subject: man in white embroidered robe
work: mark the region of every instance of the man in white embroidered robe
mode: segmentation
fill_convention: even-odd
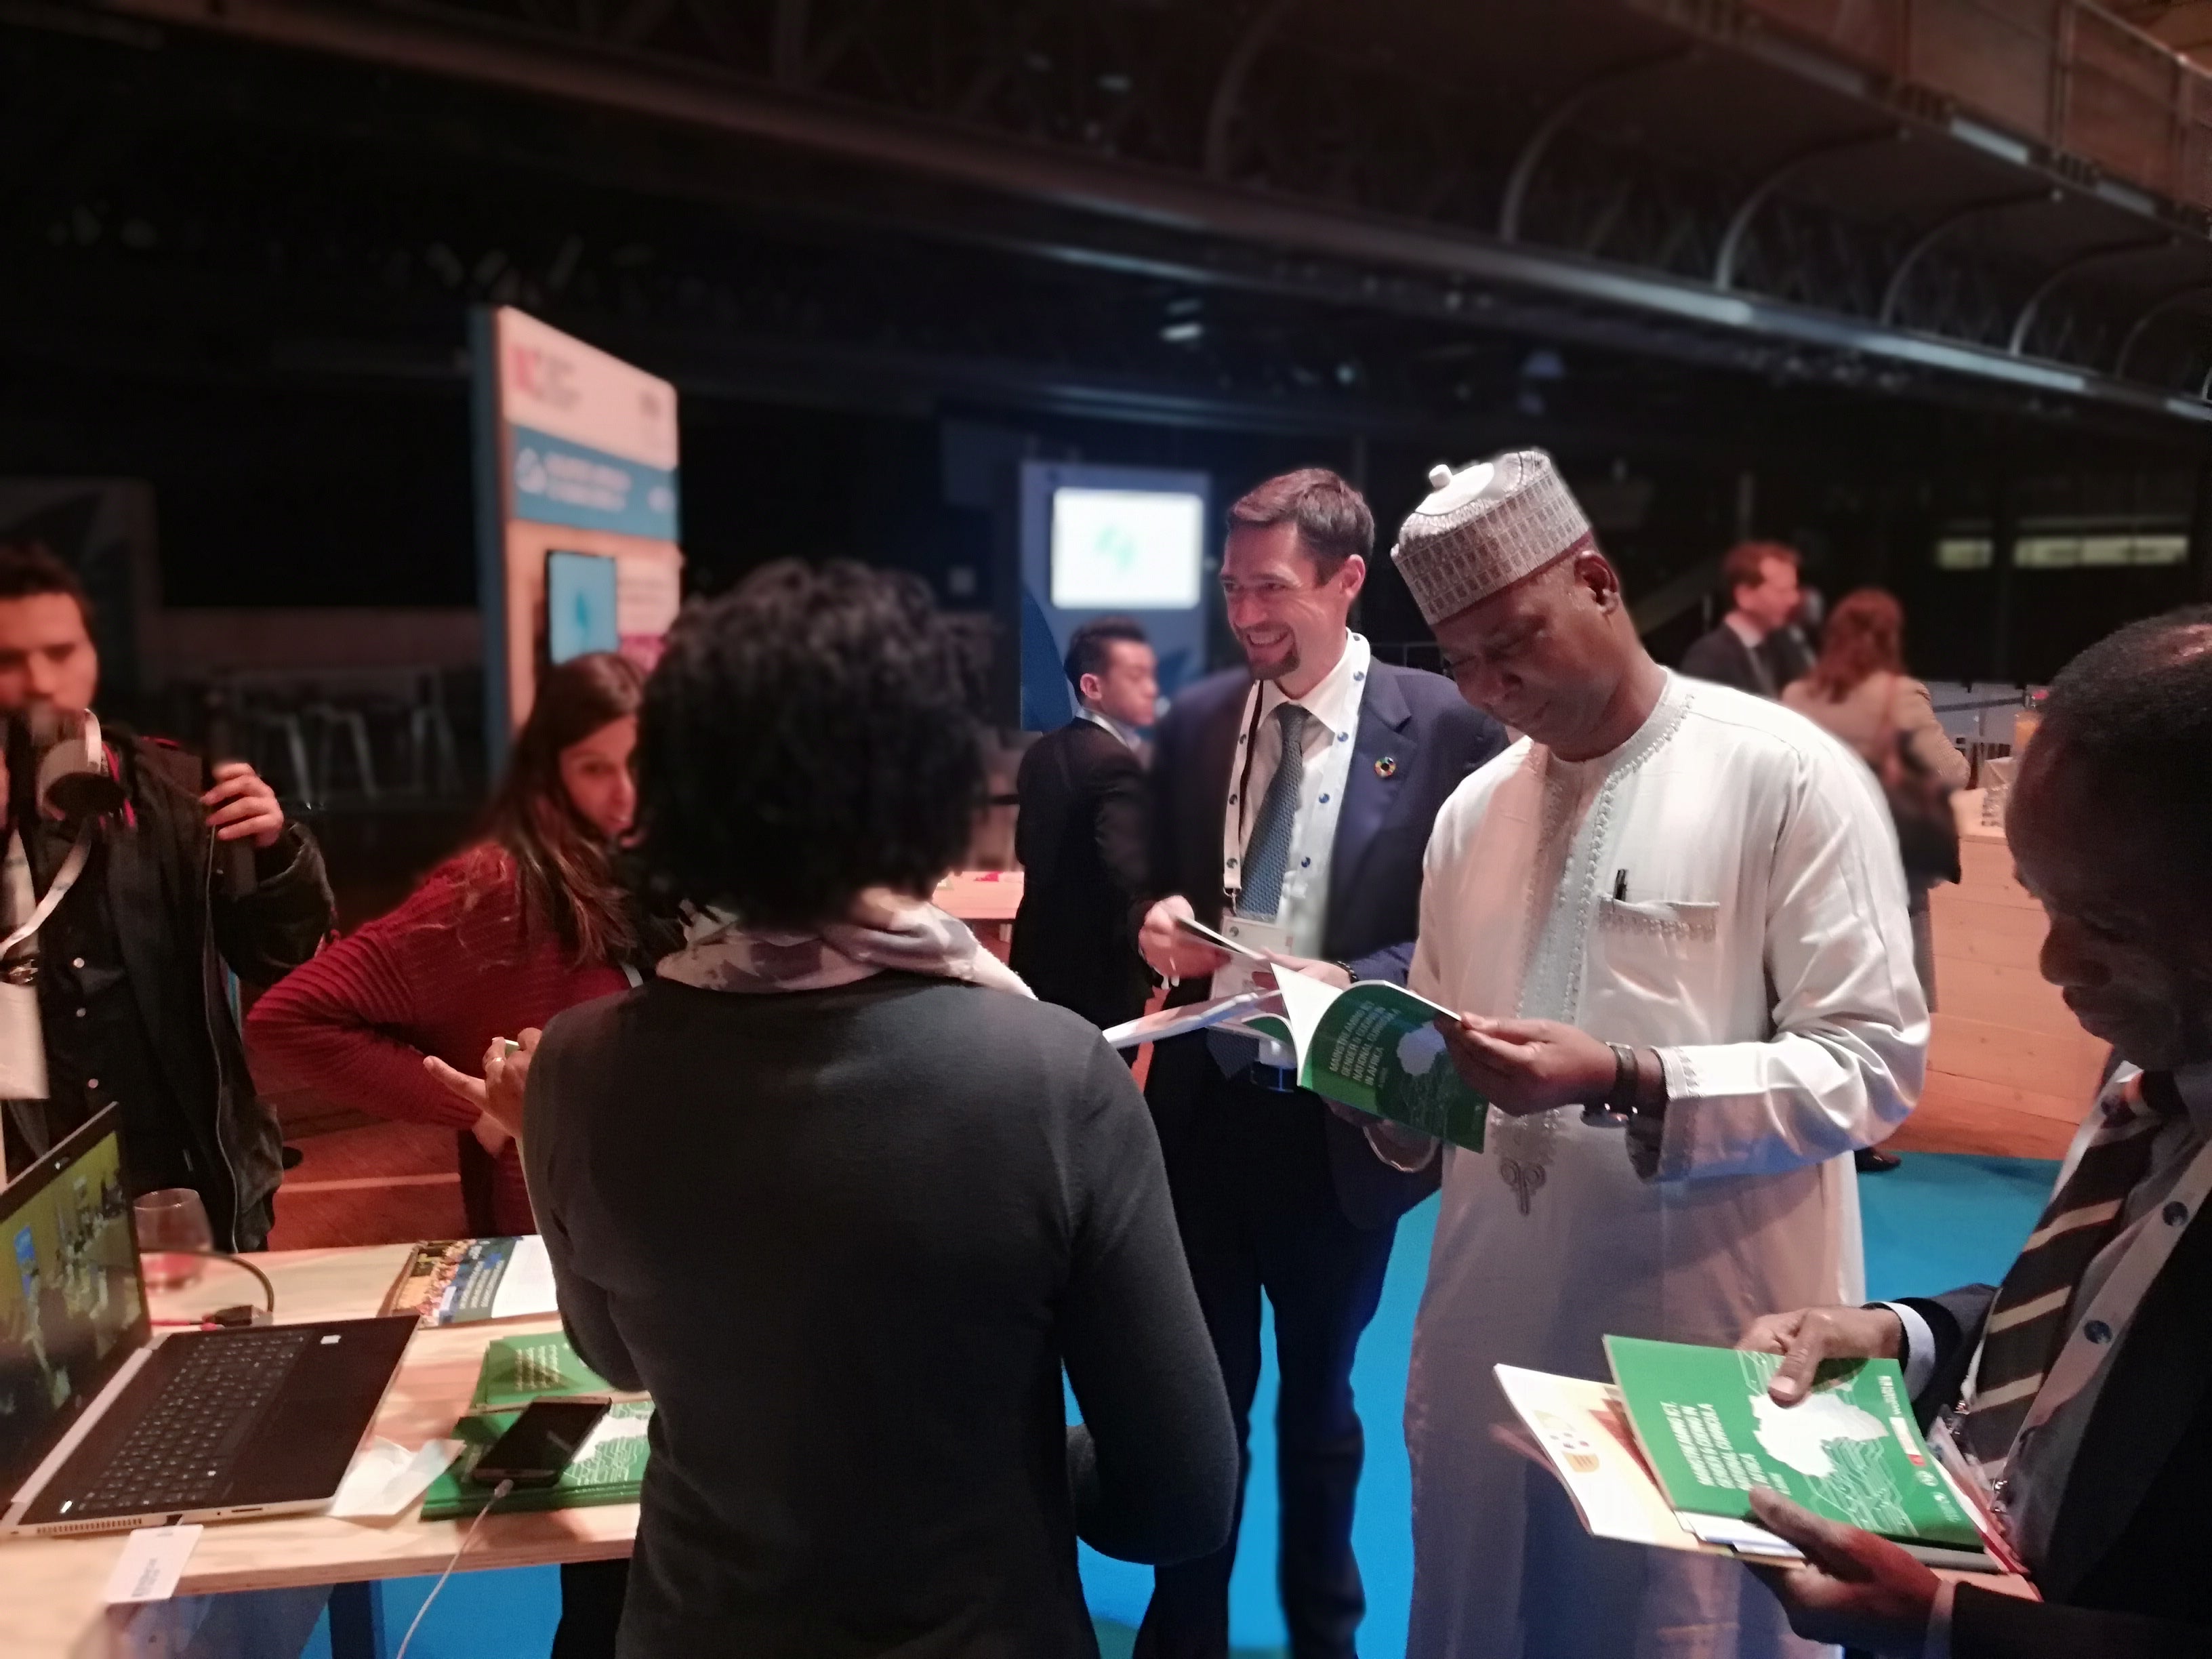
[[[1609,1376],[1601,1339],[1618,1334],[1726,1346],[1764,1309],[1861,1299],[1863,1265],[1852,1151],[1882,1139],[1909,1110],[1921,1083],[1929,1021],[1916,977],[1893,830],[1868,768],[1808,722],[1771,703],[1668,674],[1644,653],[1582,514],[1541,453],[1524,452],[1431,480],[1437,489],[1407,522],[1395,555],[1468,700],[1528,736],[1466,781],[1442,811],[1428,849],[1413,988],[1464,1015],[1446,1037],[1461,1073],[1494,1102],[1483,1154],[1446,1148],[1441,1212],[1415,1338],[1405,1423],[1413,1468],[1416,1577],[1409,1659],[1595,1659],[1805,1653],[1752,1579],[1728,1561],[1590,1540],[1552,1477],[1493,1441],[1489,1427],[1507,1416],[1492,1369],[1502,1363],[1591,1378]],[[1370,1125],[1378,1155],[1407,1163],[1429,1150]]]

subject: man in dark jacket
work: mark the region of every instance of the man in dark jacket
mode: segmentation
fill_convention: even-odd
[[[1135,946],[1133,910],[1146,892],[1148,800],[1138,731],[1152,724],[1158,696],[1155,654],[1139,623],[1126,618],[1105,617],[1081,624],[1071,639],[1064,665],[1081,708],[1077,719],[1031,745],[1018,770],[1016,848],[1026,884],[1013,928],[1011,963],[1040,999],[1069,1008],[1103,1029],[1138,1017],[1150,991],[1151,975]]]
[[[252,1250],[265,1245],[282,1169],[278,1122],[254,1091],[240,1038],[228,975],[264,985],[311,957],[333,923],[333,904],[319,851],[250,767],[234,762],[207,771],[199,758],[154,741],[109,732],[98,745],[86,744],[99,671],[83,592],[70,571],[40,548],[0,545],[0,723],[7,734],[0,939],[17,931],[58,887],[63,894],[33,933],[7,953],[0,974],[15,989],[14,1031],[37,1030],[44,1089],[4,1103],[7,1164],[18,1169],[103,1109],[118,1109],[129,1191],[187,1186],[202,1194],[218,1248]]]
[[[1803,597],[1799,580],[1799,556],[1794,549],[1778,543],[1747,542],[1731,549],[1722,563],[1722,584],[1731,607],[1718,625],[1692,645],[1680,665],[1683,673],[1771,699],[1778,698],[1784,687],[1811,671],[1812,655],[1794,624]]]
[[[1200,1000],[1229,958],[1176,926],[1177,916],[1273,933],[1289,957],[1340,986],[1357,977],[1405,981],[1418,922],[1423,855],[1438,807],[1467,776],[1504,746],[1504,731],[1439,676],[1380,662],[1346,623],[1373,547],[1372,514],[1358,492],[1335,474],[1315,468],[1265,482],[1231,507],[1221,578],[1228,620],[1246,654],[1246,668],[1205,679],[1177,699],[1157,734],[1153,890],[1139,941],[1149,963],[1172,982],[1171,1005]],[[1407,1175],[1370,1154],[1363,1133],[1239,1038],[1204,1032],[1159,1044],[1146,1082],[1185,1247],[1243,1443],[1258,1372],[1261,1295],[1273,1306],[1281,1385],[1276,1425],[1281,1535],[1279,1583],[1292,1650],[1305,1659],[1351,1658],[1365,1601],[1350,1537],[1364,1437],[1349,1381],[1358,1341],[1376,1310],[1399,1216],[1436,1188],[1436,1167]],[[1135,1650],[1145,1659],[1224,1659],[1234,1540],[1202,1560],[1161,1570]]]
[[[2135,623],[2082,653],[2054,680],[2041,729],[2020,763],[2006,824],[2019,876],[2050,918],[2041,967],[2085,1026],[2124,1056],[2075,1142],[2057,1191],[2002,1282],[1865,1309],[1815,1308],[1758,1321],[1742,1346],[1785,1355],[1770,1392],[1784,1406],[1798,1401],[1824,1358],[1869,1355],[1899,1358],[1923,1419],[1959,1406],[1958,1442],[2002,1493],[2005,1525],[2043,1600],[2037,1603],[1938,1580],[1900,1549],[1869,1534],[1822,1522],[1768,1492],[1752,1496],[1760,1519],[1805,1551],[1807,1567],[1766,1571],[1801,1636],[1915,1659],[2133,1659],[2212,1652],[2212,1579],[2203,1571],[2203,1505],[2212,1475],[2212,873],[2203,855],[2212,837],[2212,606]]]

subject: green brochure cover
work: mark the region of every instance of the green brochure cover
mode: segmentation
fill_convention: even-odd
[[[1769,1486],[1818,1515],[1903,1542],[1978,1551],[1977,1528],[1941,1474],[1916,1425],[1899,1367],[1887,1359],[1831,1361],[1820,1369],[1813,1391],[1795,1407],[1777,1407],[1766,1392],[1780,1356],[1609,1336],[1606,1349],[1638,1442],[1668,1500],[1680,1512],[1747,1520],[1747,1491],[1755,1484]]]
[[[1249,1016],[1242,1024],[1290,1046],[1297,1057],[1300,1084],[1329,1098],[1473,1151],[1482,1150],[1489,1103],[1460,1078],[1432,1022],[1454,1017],[1449,1011],[1386,981],[1361,981],[1341,992],[1305,975],[1285,971],[1277,976],[1286,1014]]]
[[[516,1490],[499,1502],[501,1514],[638,1502],[647,1455],[647,1429],[653,1407],[649,1401],[631,1401],[615,1403],[553,1487]],[[458,1461],[434,1480],[424,1496],[421,1515],[427,1521],[475,1516],[489,1501],[492,1488],[476,1486],[465,1477],[480,1457],[519,1417],[519,1411],[496,1411],[462,1418],[453,1433],[465,1445]]]
[[[471,1412],[521,1406],[540,1397],[578,1394],[617,1395],[619,1392],[579,1358],[564,1332],[556,1331],[494,1339],[486,1347],[470,1407]]]

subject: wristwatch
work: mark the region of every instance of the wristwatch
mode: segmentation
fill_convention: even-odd
[[[1607,1043],[1615,1058],[1616,1068],[1613,1085],[1603,1103],[1606,1109],[1633,1121],[1657,1122],[1664,1119],[1668,1106],[1663,1066],[1660,1073],[1660,1087],[1656,1099],[1643,1098],[1641,1072],[1633,1047],[1619,1043]]]
[[[1615,1059],[1615,1070],[1613,1083],[1601,1103],[1607,1111],[1620,1115],[1632,1115],[1635,1099],[1638,1068],[1633,1049],[1628,1045],[1613,1042],[1607,1044]]]

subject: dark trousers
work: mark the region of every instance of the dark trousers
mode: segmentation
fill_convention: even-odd
[[[630,1564],[627,1559],[564,1564],[560,1568],[562,1608],[549,1659],[613,1659],[626,1594]]]
[[[1224,1079],[1208,1066],[1203,1093],[1187,1127],[1167,1150],[1170,1182],[1187,1257],[1225,1382],[1243,1457],[1238,1508],[1249,1468],[1249,1419],[1261,1367],[1261,1295],[1273,1307],[1280,1386],[1277,1417],[1280,1593],[1294,1659],[1350,1659],[1366,1602],[1350,1538],[1364,1441],[1349,1376],[1358,1339],[1376,1311],[1395,1227],[1359,1228],[1345,1218],[1334,1191],[1322,1121],[1327,1109],[1313,1094],[1274,1092]],[[1228,1652],[1228,1587],[1236,1550],[1235,1534],[1220,1551],[1194,1562],[1161,1569],[1134,1649],[1138,1659],[1220,1659]]]
[[[496,1161],[470,1131],[463,1130],[456,1134],[458,1169],[465,1223],[471,1237],[497,1236],[500,1231],[495,1218]]]

